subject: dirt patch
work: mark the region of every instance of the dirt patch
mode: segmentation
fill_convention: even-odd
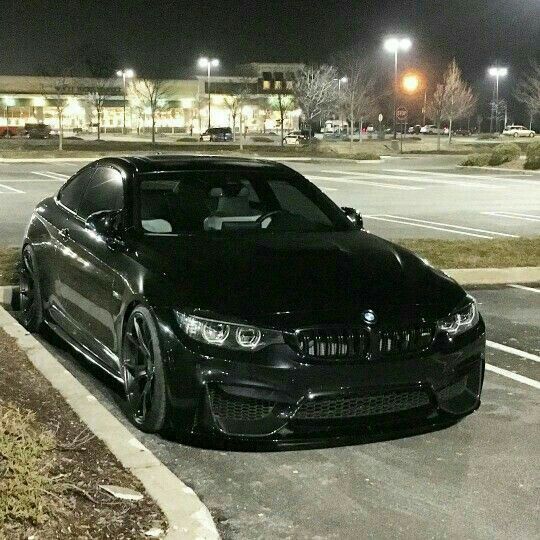
[[[131,539],[148,538],[144,533],[153,528],[166,529],[166,520],[154,501],[144,491],[142,484],[125,469],[108,450],[105,445],[91,434],[59,394],[35,369],[13,339],[0,328],[0,539],[36,538],[46,540],[73,538],[82,539]],[[141,501],[125,501],[114,498],[98,487],[111,484],[133,489],[145,495]]]

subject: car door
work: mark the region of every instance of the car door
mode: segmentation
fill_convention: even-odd
[[[41,249],[37,250],[44,253],[43,260],[38,260],[38,264],[42,273],[44,302],[53,321],[58,324],[67,331],[66,325],[67,307],[63,301],[62,286],[61,278],[63,274],[62,268],[63,260],[67,256],[65,242],[70,220],[74,218],[87,186],[93,175],[95,168],[90,165],[80,170],[70,179],[64,185],[56,196],[53,203],[43,217],[46,222],[50,240],[46,252]]]
[[[115,292],[115,283],[120,282],[118,272],[124,253],[112,247],[94,232],[86,227],[85,220],[93,213],[106,210],[122,210],[124,198],[124,177],[121,171],[111,166],[98,166],[86,189],[75,218],[70,221],[68,237],[64,242],[66,247],[66,254],[63,258],[63,274],[62,278],[64,301],[69,307],[69,318],[77,341],[86,346],[102,360],[113,367],[117,366],[117,353],[119,349],[115,331],[115,321],[121,309],[121,296]]]

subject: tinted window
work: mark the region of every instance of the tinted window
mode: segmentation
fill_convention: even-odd
[[[78,208],[83,195],[95,169],[93,168],[88,168],[81,171],[70,180],[59,192],[58,199],[66,207],[76,212]]]
[[[123,206],[123,185],[122,176],[119,171],[108,167],[99,167],[88,185],[85,193],[78,213],[81,217],[86,218],[93,213],[106,210],[120,210]]]
[[[266,230],[273,232],[287,231],[306,232],[341,230],[350,228],[350,223],[341,211],[324,195],[305,179],[273,173],[244,170],[240,171],[202,171],[198,172],[150,173],[141,175],[140,192],[140,221],[142,229],[148,233],[171,234],[184,232],[245,231],[262,232]]]

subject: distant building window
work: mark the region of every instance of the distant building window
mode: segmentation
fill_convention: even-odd
[[[274,84],[276,90],[277,89],[282,89],[283,85],[282,86],[282,81],[280,80],[276,80]]]
[[[262,78],[265,80],[270,80],[272,79],[272,75],[271,72],[263,72],[262,74]]]
[[[271,81],[267,80],[263,80],[263,89],[265,90],[269,90],[271,87]]]
[[[278,80],[283,80],[284,78],[284,73],[282,72],[275,72],[274,74],[274,78]]]
[[[286,88],[290,90],[294,89],[293,88],[293,81],[289,80],[290,81],[286,81]]]

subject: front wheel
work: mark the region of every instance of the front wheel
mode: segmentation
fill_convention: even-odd
[[[535,137],[535,133],[531,133],[530,132],[529,137],[533,138],[531,137]]]
[[[514,138],[516,138],[520,135],[518,133],[514,133],[513,137],[514,135]]]
[[[19,298],[21,314],[21,321],[24,327],[31,332],[38,332],[41,328],[43,324],[43,306],[38,268],[35,255],[30,245],[26,245],[22,251],[19,290]]]
[[[153,433],[161,431],[165,426],[168,408],[164,369],[159,339],[158,330],[151,313],[145,306],[138,306],[133,310],[125,326],[121,356],[121,367],[128,408],[128,415],[133,424],[143,431]]]

